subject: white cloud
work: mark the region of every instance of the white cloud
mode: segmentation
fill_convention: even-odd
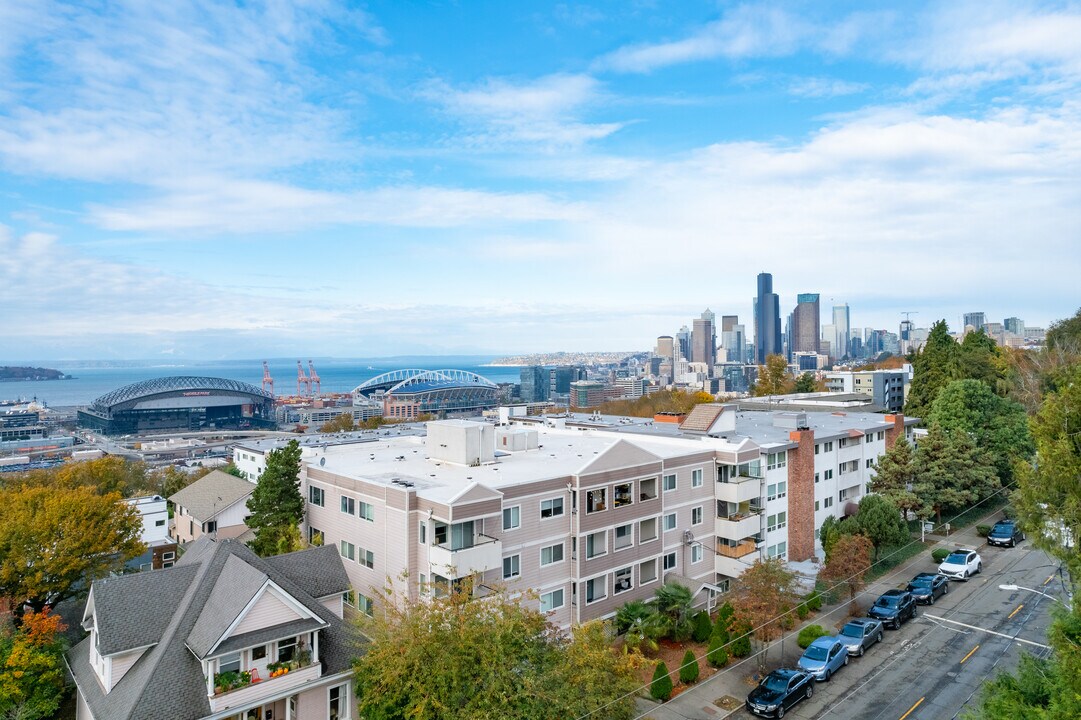
[[[480,84],[466,88],[454,88],[441,81],[430,81],[418,91],[422,98],[438,104],[451,115],[477,130],[477,134],[468,139],[479,144],[526,143],[540,143],[549,147],[574,147],[609,136],[623,126],[619,123],[589,123],[581,120],[580,115],[603,98],[599,82],[589,75],[570,75],[556,74],[525,82],[517,83],[501,78],[491,78]]]
[[[441,228],[509,222],[581,221],[588,213],[582,205],[539,193],[503,193],[439,187],[383,187],[368,191],[346,192],[316,191],[265,181],[241,181],[223,178],[205,177],[168,187],[167,192],[151,200],[126,204],[94,205],[89,208],[89,222],[108,230],[174,233],[196,232],[211,233],[287,232],[339,225],[372,225]]]
[[[868,89],[868,84],[847,81],[835,78],[809,77],[796,80],[789,87],[789,92],[798,96],[812,98],[829,98],[860,93]]]

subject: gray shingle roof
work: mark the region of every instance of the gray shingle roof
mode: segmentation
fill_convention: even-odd
[[[219,625],[219,611],[210,601],[218,602],[216,589],[234,587],[230,576],[239,572],[246,578],[252,571],[240,569],[245,565],[267,577],[328,625],[319,635],[320,657],[324,664],[324,676],[348,671],[353,658],[362,652],[358,638],[346,623],[301,589],[298,584],[272,564],[258,557],[242,544],[231,540],[215,541],[205,536],[196,540],[174,568],[119,577],[94,583],[95,610],[104,612],[97,604],[97,587],[103,582],[116,583],[106,593],[108,607],[116,612],[116,602],[121,599],[132,606],[172,604],[175,609],[168,619],[157,618],[154,643],[106,695],[89,663],[90,637],[77,645],[67,654],[68,665],[94,718],[113,720],[197,720],[211,714],[200,663],[185,642],[192,634],[204,613],[210,613],[207,627]],[[191,573],[191,581],[177,592],[180,581],[148,582],[145,578],[165,578],[178,569]],[[314,553],[321,563],[330,561],[321,553]],[[345,573],[339,557],[337,572]],[[180,596],[174,600],[166,600],[170,593]]]
[[[195,624],[186,639],[187,645],[198,658],[205,659],[216,643],[268,580],[267,575],[254,567],[235,556],[230,556],[226,561]]]
[[[314,598],[322,598],[333,594],[344,593],[350,589],[350,583],[336,546],[328,545],[292,553],[266,558],[267,562],[292,580],[306,593]]]
[[[250,495],[256,487],[254,483],[218,470],[214,470],[168,498],[174,504],[184,507],[190,515],[199,520],[206,521],[238,501]]]
[[[285,636],[293,636],[323,627],[321,621],[310,618],[305,618],[276,626],[229,637],[216,648],[215,655],[222,655],[245,648],[263,645]]]
[[[106,656],[156,643],[176,611],[178,603],[195,576],[195,567],[174,567],[153,573],[141,573],[100,580],[92,585],[93,602],[96,609],[100,652]],[[133,598],[155,597],[155,602],[131,602]]]

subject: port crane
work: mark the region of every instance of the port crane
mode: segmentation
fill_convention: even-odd
[[[274,393],[274,382],[270,374],[268,363],[264,359],[263,364],[263,372],[262,387],[264,391],[269,392],[272,396]]]
[[[308,363],[309,369],[309,389],[314,388],[313,395],[321,395],[321,383],[320,378],[315,369],[312,360],[309,359]]]
[[[297,360],[297,396],[311,395],[312,381],[305,373],[301,361]]]

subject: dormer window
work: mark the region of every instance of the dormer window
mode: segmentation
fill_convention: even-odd
[[[219,660],[219,673],[234,672],[239,672],[241,668],[241,653],[237,652],[222,656]]]

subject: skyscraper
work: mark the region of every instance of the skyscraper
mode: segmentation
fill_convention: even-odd
[[[833,306],[833,323],[835,335],[835,339],[831,346],[833,349],[833,355],[840,360],[848,354],[848,341],[850,337],[850,323],[849,306],[846,303]]]
[[[691,339],[692,343],[692,361],[706,364],[711,371],[714,364],[715,347],[712,317],[714,315],[706,309],[701,318],[693,320],[693,327]]]
[[[723,315],[721,322],[721,332],[729,332],[733,330],[735,326],[739,324],[738,315]]]
[[[1003,324],[1006,331],[1015,335],[1022,336],[1023,338],[1025,331],[1024,321],[1022,319],[1015,317],[1005,318]]]
[[[689,359],[691,352],[691,331],[684,324],[676,334],[676,347],[678,350],[677,356],[682,358]]]
[[[797,294],[797,304],[792,315],[791,352],[819,352],[820,318],[820,295],[815,293]]]
[[[729,329],[722,332],[722,345],[725,351],[725,355],[724,359],[728,362],[738,362],[742,363],[746,361],[746,350],[745,327],[737,322],[731,325]],[[726,316],[737,320],[736,316]]]
[[[764,364],[767,356],[771,354],[779,354],[782,350],[781,334],[782,330],[779,312],[779,296],[773,292],[773,281],[771,273],[760,273],[757,277],[757,295],[753,302],[754,308],[756,359],[759,364]]]
[[[521,387],[520,395],[523,402],[542,402],[549,399],[549,374],[548,369],[540,366],[521,367],[520,374]]]
[[[976,331],[983,328],[985,324],[985,312],[970,312],[963,315],[963,323],[964,327],[972,326]]]

